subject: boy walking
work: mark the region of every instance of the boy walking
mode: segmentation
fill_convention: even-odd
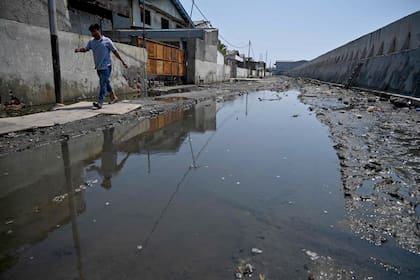
[[[93,38],[87,43],[86,47],[82,48],[76,48],[74,52],[81,52],[83,53],[92,50],[95,64],[95,68],[99,77],[100,89],[98,98],[98,102],[93,102],[94,109],[101,109],[103,105],[106,94],[106,92],[111,92],[111,99],[110,104],[117,102],[118,98],[112,88],[109,79],[111,74],[112,68],[112,63],[110,53],[111,52],[120,60],[125,68],[127,68],[127,64],[124,62],[119,53],[116,49],[113,43],[109,38],[102,35],[99,24],[92,24],[89,28]]]

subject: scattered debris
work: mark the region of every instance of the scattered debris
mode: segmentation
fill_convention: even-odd
[[[316,253],[305,249],[301,249],[307,254],[305,255],[309,256],[312,261],[319,259],[319,255]]]
[[[370,106],[367,108],[367,112],[374,112],[378,110],[375,106]]]
[[[237,267],[237,271],[235,274],[236,279],[243,279],[243,277],[252,277],[252,273],[256,270],[255,269],[251,264],[247,263],[248,264],[241,264]]]
[[[251,250],[252,254],[256,255],[257,254],[261,254],[264,252],[260,249],[256,248],[252,248]]]
[[[61,195],[59,195],[57,196],[52,199],[53,202],[58,203],[62,202],[68,195],[66,192],[65,194]]]
[[[95,184],[98,183],[98,179],[95,179],[91,180],[87,180],[84,184],[89,187],[91,187]]]

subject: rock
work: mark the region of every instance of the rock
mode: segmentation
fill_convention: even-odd
[[[392,96],[389,100],[395,107],[400,108],[408,107],[409,106],[411,102],[410,102],[405,99],[400,97],[396,97]]]
[[[369,97],[367,100],[368,103],[372,103],[376,102],[376,98],[374,97]]]
[[[378,109],[374,106],[370,106],[367,108],[367,112],[373,112],[377,110]]]
[[[375,170],[373,171],[380,172],[382,169],[381,164],[374,161],[370,161],[363,167],[366,169]]]
[[[235,278],[236,280],[241,279],[243,279],[243,275],[241,273],[237,272],[236,274],[235,272]]]

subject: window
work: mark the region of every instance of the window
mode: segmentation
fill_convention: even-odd
[[[151,23],[151,15],[150,10],[147,10],[146,8],[145,12],[145,22],[144,22],[145,24],[150,25]],[[140,9],[141,17],[141,22],[143,22],[144,21],[143,16],[143,8]]]
[[[165,19],[166,18],[161,18],[161,28],[164,29],[169,29],[169,20]]]

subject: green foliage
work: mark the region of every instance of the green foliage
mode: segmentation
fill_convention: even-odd
[[[219,40],[218,43],[218,50],[224,55],[226,55],[227,49],[226,45],[224,44]]]

